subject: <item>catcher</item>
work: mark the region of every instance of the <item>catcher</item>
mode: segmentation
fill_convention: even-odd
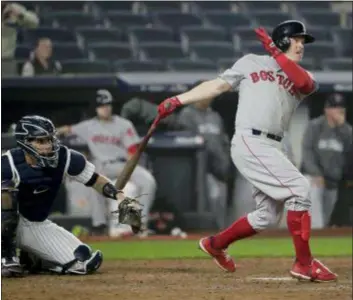
[[[56,130],[51,120],[40,116],[25,116],[18,122],[14,133],[18,147],[8,151],[1,156],[2,186],[2,276],[9,277],[23,275],[25,270],[34,273],[46,271],[63,274],[89,274],[98,270],[103,260],[103,256],[100,250],[93,252],[88,245],[84,244],[68,231],[47,219],[60,186],[65,176],[69,176],[73,179],[89,187],[93,188],[104,196],[118,201],[119,222],[130,225],[135,233],[139,232],[141,225],[141,205],[137,200],[126,197],[105,177],[95,172],[95,166],[91,163],[81,154],[60,144],[56,136]],[[20,258],[16,257],[16,244],[21,251]]]

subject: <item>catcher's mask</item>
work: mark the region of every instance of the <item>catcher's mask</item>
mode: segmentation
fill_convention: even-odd
[[[51,120],[40,116],[35,115],[31,116],[24,116],[16,125],[15,132],[15,136],[17,144],[21,148],[27,153],[36,159],[36,164],[40,167],[47,168],[45,167],[55,168],[58,164],[60,145],[59,147],[59,142],[56,136],[56,130]]]
[[[295,20],[288,20],[277,25],[274,29],[272,33],[272,39],[277,47],[284,52],[288,50],[290,46],[290,37],[304,37],[304,43],[313,43],[315,40],[315,38],[307,32],[305,26],[302,22]]]

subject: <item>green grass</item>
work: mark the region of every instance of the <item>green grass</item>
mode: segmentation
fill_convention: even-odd
[[[105,258],[109,260],[120,259],[166,259],[189,258],[202,258],[207,256],[199,250],[197,241],[184,240],[168,241],[142,241],[107,242],[93,243],[91,245],[94,249],[98,249],[102,250]],[[277,238],[273,239],[267,238],[265,239],[253,239],[240,241],[230,247],[229,252],[236,257],[293,257],[293,249],[291,239],[287,238]],[[325,238],[317,237],[311,239],[311,245],[313,253],[317,256],[352,256],[352,238],[347,237]]]

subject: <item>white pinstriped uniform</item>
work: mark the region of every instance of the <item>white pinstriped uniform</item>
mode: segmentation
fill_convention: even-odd
[[[47,219],[42,222],[34,222],[28,220],[20,214],[18,227],[17,228],[17,246],[21,249],[33,254],[44,260],[62,265],[75,260],[74,251],[78,246],[83,244],[79,239],[70,232],[59,226]],[[85,167],[79,175],[75,176],[70,176],[67,172],[70,162],[70,151],[67,151],[68,155],[63,179],[67,176],[83,184],[87,183],[92,176],[95,170],[95,166],[91,163],[87,161]],[[9,151],[4,154],[8,156],[13,174],[13,179],[17,187],[20,183],[20,176],[15,166],[10,152]]]

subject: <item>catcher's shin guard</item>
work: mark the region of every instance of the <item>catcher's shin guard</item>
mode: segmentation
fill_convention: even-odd
[[[103,259],[102,252],[98,250],[93,253],[88,245],[83,244],[77,247],[74,252],[75,259],[64,265],[60,265],[56,263],[51,262],[39,259],[39,258],[33,255],[23,251],[21,251],[20,259],[22,264],[24,264],[25,268],[28,272],[33,274],[44,273],[53,273],[63,275],[68,274],[72,274],[85,275],[93,273],[98,270],[102,263]]]
[[[2,276],[6,277],[19,276],[23,276],[23,270],[16,253],[16,232],[18,224],[17,199],[17,191],[13,187],[12,182],[2,182],[1,213],[1,254],[2,258],[1,260]]]
[[[74,265],[67,270],[67,273],[72,274],[82,275],[86,275],[91,274],[97,271],[101,265],[103,260],[103,256],[101,251],[99,250],[94,252],[88,260],[81,262],[82,261],[77,261]]]
[[[65,266],[66,272],[72,274],[84,275],[93,273],[98,270],[101,265],[103,261],[103,256],[102,251],[98,250],[93,253],[88,245],[83,244],[78,247],[74,252],[76,259],[70,263]]]

